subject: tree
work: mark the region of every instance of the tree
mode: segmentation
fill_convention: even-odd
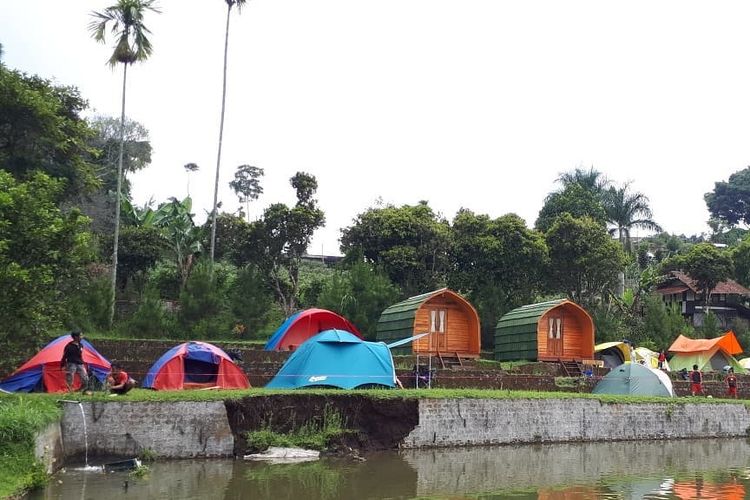
[[[610,234],[617,234],[620,242],[626,252],[631,253],[630,233],[633,228],[642,228],[654,231],[661,231],[661,227],[653,220],[648,198],[641,193],[633,193],[629,191],[629,184],[626,183],[623,187],[619,188],[612,186],[604,193],[604,205],[608,223],[614,227],[610,230]]]
[[[746,238],[736,247],[731,250],[731,257],[734,264],[734,279],[744,286],[750,286],[750,239]]]
[[[210,247],[210,257],[212,265],[214,261],[216,232],[216,221],[218,210],[218,193],[222,146],[225,111],[227,80],[227,65],[229,34],[230,21],[232,8],[236,5],[239,13],[247,0],[225,0],[227,7],[224,50],[222,96],[219,133],[216,173],[215,178],[214,195],[212,213],[212,223]]]
[[[292,208],[280,203],[274,204],[265,209],[261,219],[250,224],[247,238],[240,252],[244,261],[255,263],[269,281],[287,316],[295,311],[299,296],[299,271],[301,259],[307,248],[315,230],[324,225],[325,219],[323,211],[317,208],[317,202],[313,197],[317,189],[317,182],[314,176],[299,171],[290,180],[297,193],[297,204]]]
[[[10,343],[33,342],[47,334],[49,329],[61,326],[65,322],[70,298],[85,282],[85,266],[94,259],[90,235],[87,231],[88,220],[75,209],[63,213],[58,206],[63,191],[63,181],[53,179],[42,173],[33,174],[27,181],[16,180],[10,173],[0,170],[0,291],[0,345],[6,346]]]
[[[264,174],[264,169],[248,165],[239,165],[234,176],[234,180],[228,183],[238,197],[240,202],[246,204],[246,212],[249,223],[249,205],[250,201],[258,199],[263,192],[263,188],[260,184],[260,179]]]
[[[370,209],[358,215],[351,226],[342,230],[341,251],[346,254],[348,262],[352,263],[363,258],[368,262],[383,270],[394,284],[398,285],[407,296],[414,295],[444,285],[448,266],[448,250],[450,235],[450,227],[447,221],[433,211],[425,200],[415,205],[405,205],[398,207],[391,205]]]
[[[538,231],[545,232],[549,230],[557,219],[564,214],[569,214],[576,218],[588,217],[602,225],[606,224],[607,216],[600,194],[590,190],[577,183],[573,183],[564,187],[561,191],[550,193],[547,197],[535,223],[535,227]]]
[[[125,114],[127,71],[128,65],[148,59],[152,52],[152,46],[147,36],[150,32],[144,24],[144,16],[147,11],[159,12],[154,6],[154,0],[118,0],[117,4],[106,8],[101,12],[92,12],[93,19],[89,25],[89,29],[94,39],[98,42],[105,43],[105,32],[108,26],[116,40],[115,47],[108,62],[113,69],[118,63],[123,63],[123,76],[120,127],[120,141],[116,185],[116,192],[112,266],[112,281],[111,285],[112,303],[110,317],[110,326],[114,318],[114,310],[117,276],[117,268],[120,216],[120,202],[122,187],[124,149],[125,143]]]
[[[705,194],[704,199],[712,217],[722,220],[731,225],[735,225],[741,222],[746,224],[750,223],[750,167],[749,167],[734,173],[730,176],[727,182],[722,181],[716,183],[713,191]]]
[[[524,220],[512,213],[493,220],[488,215],[477,215],[467,209],[461,209],[453,220],[451,232],[449,285],[468,294],[472,302],[478,309],[482,322],[483,343],[491,346],[497,321],[505,312],[532,301],[543,288],[543,279],[548,263],[548,250],[542,234],[527,228]]]
[[[187,197],[190,197],[190,174],[199,170],[199,166],[195,163],[190,162],[184,165],[183,169],[184,168],[187,174]]]
[[[201,253],[204,234],[202,228],[195,225],[191,211],[193,201],[189,198],[180,201],[172,197],[169,202],[160,205],[154,214],[153,225],[159,229],[164,237],[171,252],[173,261],[175,263],[181,277],[181,285],[184,289],[197,255]]]
[[[577,185],[596,195],[600,195],[609,187],[610,181],[600,172],[591,167],[588,171],[581,168],[577,168],[572,171],[561,173],[557,180],[564,188],[573,185]]]
[[[95,157],[98,151],[90,144],[95,132],[81,116],[88,106],[75,87],[59,86],[37,76],[30,76],[10,70],[0,63],[0,168],[11,173],[16,179],[25,180],[33,177],[35,172],[42,171],[54,178],[64,180],[62,199],[81,192],[91,192],[100,186],[96,174]]]
[[[697,287],[703,295],[705,302],[706,311],[708,311],[708,305],[713,289],[721,282],[726,280],[732,275],[733,269],[733,264],[730,256],[727,252],[723,252],[709,243],[702,243],[693,246],[686,254],[678,258],[677,263],[696,283]]]
[[[550,291],[567,294],[572,300],[588,305],[593,305],[597,299],[606,295],[616,283],[618,272],[624,269],[625,257],[620,245],[611,239],[606,230],[598,222],[586,217],[577,219],[568,214],[562,214],[545,235],[550,257],[549,278]]]

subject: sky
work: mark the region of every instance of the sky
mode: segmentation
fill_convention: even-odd
[[[225,211],[234,211],[240,204],[228,185],[238,165],[249,164],[265,169],[264,194],[250,206],[251,217],[258,217],[269,203],[296,201],[289,180],[298,170],[314,174],[319,182],[318,197],[327,225],[315,234],[309,253],[339,254],[339,230],[376,203],[414,204],[423,199],[449,220],[462,207],[494,217],[516,212],[531,226],[561,171],[591,167],[649,197],[655,220],[671,233],[697,234],[707,230],[708,213],[702,196],[717,182],[750,165],[750,2],[551,0],[251,0],[231,18],[227,104],[219,197]],[[147,13],[146,26],[152,31],[153,57],[128,69],[127,115],[148,128],[154,152],[151,166],[131,178],[136,203],[187,195],[186,162],[201,166],[189,179],[197,221],[203,221],[212,204],[218,140],[226,2],[219,0],[160,0],[160,14]],[[87,30],[91,12],[116,3],[112,0],[0,0],[0,37],[6,66],[79,87],[95,114],[120,116],[121,66],[113,70],[106,65],[113,43],[95,44]]]

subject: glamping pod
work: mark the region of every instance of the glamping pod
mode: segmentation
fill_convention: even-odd
[[[272,350],[281,351],[294,350],[308,339],[326,330],[335,329],[350,332],[362,339],[362,335],[356,327],[345,318],[331,311],[314,308],[297,312],[285,320],[282,324],[270,338],[266,345],[264,350]]]
[[[611,369],[631,360],[631,353],[630,346],[624,342],[620,341],[616,341],[614,342],[609,342],[596,345],[594,349],[595,354],[594,355],[595,359],[604,362],[604,366]]]
[[[395,371],[391,352],[383,342],[367,342],[348,332],[336,330],[328,330],[309,339],[293,352],[276,375],[265,387],[275,389],[287,389],[307,387],[335,387],[345,389],[373,386],[396,387]]]
[[[661,396],[670,397],[674,396],[671,380],[663,371],[652,369],[638,363],[625,363],[611,370],[595,387],[592,392],[596,394],[605,394],[651,396]]]
[[[594,358],[594,325],[591,316],[580,306],[569,300],[562,299],[523,306],[504,315],[497,324],[495,334],[495,359],[499,361],[518,360],[563,361],[579,361]]]
[[[480,324],[477,312],[471,304],[458,294],[446,288],[412,297],[389,307],[381,315],[377,325],[377,340],[388,343],[425,333],[429,334],[409,344],[393,349],[394,354],[449,354],[461,357],[478,357],[480,352]]]
[[[250,387],[249,381],[243,372],[222,349],[208,343],[196,341],[180,344],[169,350],[154,363],[149,370],[143,382],[143,387],[158,390],[176,390],[196,388],[216,387],[223,389],[241,389]]]
[[[721,337],[710,339],[692,339],[679,335],[670,347],[668,351],[674,354],[670,360],[670,366],[673,371],[678,371],[683,369],[692,370],[693,365],[698,365],[699,371],[719,371],[729,364],[738,373],[746,373],[744,369],[733,356],[744,351],[731,330]]]
[[[0,383],[0,389],[9,392],[46,392],[53,393],[66,392],[65,372],[61,369],[60,364],[65,346],[73,340],[70,335],[66,334],[52,341],[13,373]],[[83,352],[83,361],[88,365],[89,373],[101,382],[104,382],[111,368],[109,361],[105,358],[86,340],[82,338]],[[79,389],[81,385],[79,376],[75,373],[74,380],[74,389]]]

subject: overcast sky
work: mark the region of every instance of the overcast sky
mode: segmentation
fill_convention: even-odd
[[[354,0],[251,0],[240,14],[233,13],[230,38],[228,90],[220,197],[228,211],[240,206],[228,183],[240,163],[265,168],[264,194],[250,209],[255,217],[270,203],[295,201],[289,178],[300,169],[316,176],[327,226],[316,233],[310,253],[338,254],[339,229],[379,199],[398,205],[426,200],[450,220],[461,206],[496,217],[514,211],[532,225],[558,174],[579,166],[596,168],[617,182],[632,181],[632,188],[649,196],[656,220],[669,232],[691,234],[706,231],[708,214],[702,197],[715,183],[750,164],[750,1],[646,1]],[[148,127],[154,151],[152,166],[132,178],[137,203],[186,195],[185,163],[196,162],[202,169],[191,177],[191,192],[200,222],[212,204],[220,107],[225,3],[220,0],[161,0],[161,15],[147,14],[146,23],[153,33],[154,57],[129,71],[127,115]],[[121,68],[111,71],[105,64],[112,49],[89,39],[89,13],[116,1],[0,0],[0,37],[7,66],[79,87],[97,113],[119,116]]]

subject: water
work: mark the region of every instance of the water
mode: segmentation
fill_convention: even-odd
[[[437,498],[442,499],[533,499],[556,500],[581,499],[710,499],[735,500],[750,498],[750,443],[743,439],[690,441],[601,443],[468,448],[379,453],[368,455],[365,462],[332,458],[292,465],[273,465],[226,460],[201,460],[158,462],[150,465],[151,471],[147,477],[136,478],[124,473],[91,472],[70,468],[54,477],[46,489],[31,494],[29,499],[132,499],[312,500]]]
[[[85,468],[87,469],[89,468],[88,459],[88,449],[87,428],[87,424],[83,405],[80,401],[78,404],[79,406],[82,418],[84,438],[85,452]]]

